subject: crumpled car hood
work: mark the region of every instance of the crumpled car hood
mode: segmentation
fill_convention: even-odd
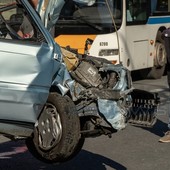
[[[126,111],[123,106],[123,104],[121,108],[121,102],[118,104],[119,101],[124,100],[131,101],[131,98],[127,96],[133,89],[133,88],[129,71],[121,65],[116,65],[104,63],[97,69],[89,62],[93,62],[89,59],[89,61],[80,61],[81,64],[78,65],[77,68],[68,72],[65,63],[54,80],[52,84],[58,86],[64,96],[69,90],[73,100],[74,101],[82,100],[85,103],[89,100],[97,101],[98,109],[92,108],[90,109],[99,110],[99,115],[103,115],[112,126],[114,128],[118,130],[122,129],[126,126],[125,119]],[[110,77],[110,83],[108,77],[111,73],[115,73],[115,79],[112,83]],[[103,81],[100,74],[108,79],[108,82]],[[91,57],[92,60],[99,60],[101,59]]]

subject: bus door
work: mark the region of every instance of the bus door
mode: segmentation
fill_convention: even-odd
[[[127,0],[126,3],[126,30],[125,28],[126,36],[126,45],[127,49],[126,49],[128,56],[129,54],[128,59],[130,64],[129,67],[130,70],[135,70],[139,69],[146,68],[148,63],[147,62],[147,58],[149,54],[148,43],[149,40],[148,39],[149,35],[147,34],[149,33],[148,28],[146,24],[149,16],[150,6],[150,1],[146,0]]]

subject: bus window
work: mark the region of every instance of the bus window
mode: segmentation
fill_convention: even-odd
[[[149,7],[148,3],[149,4],[147,0],[127,0],[127,5],[126,3],[127,7],[126,9],[127,13],[127,23],[130,24],[142,24],[146,23],[146,22],[148,18],[148,13]]]
[[[108,0],[109,6],[112,13],[111,15],[110,12],[106,3],[105,0],[96,0],[96,2],[90,6],[88,6],[74,2],[74,0],[71,0],[66,2],[60,14],[60,15],[59,19],[56,24],[56,36],[63,34],[103,34],[112,32],[115,30],[113,24],[112,15],[114,16],[115,22],[117,26],[117,30],[121,26],[122,22],[122,1]]]
[[[170,6],[169,4],[168,6],[168,0],[155,0],[151,1],[151,15],[155,16],[153,15],[161,16],[170,15],[170,9],[167,8]]]
[[[161,11],[168,12],[168,0],[158,0],[157,5],[157,11]]]

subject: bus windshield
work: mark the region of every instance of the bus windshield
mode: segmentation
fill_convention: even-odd
[[[122,0],[98,0],[93,4],[89,6],[80,4],[75,2],[75,1],[70,0],[72,1],[67,1],[62,10],[58,21],[56,25],[56,32],[58,35],[63,34],[103,34],[112,32],[115,30],[113,22],[113,18],[116,25],[117,29],[119,29],[121,25],[122,21]]]

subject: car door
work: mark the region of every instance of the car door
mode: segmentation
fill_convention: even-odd
[[[54,63],[53,52],[53,46],[51,46],[49,42],[50,38],[48,36],[48,41],[46,41],[45,30],[41,25],[40,20],[36,19],[36,23],[33,18],[29,18],[30,16],[34,16],[34,13],[30,15],[29,12],[22,7],[22,10],[19,10],[16,1],[13,5],[0,7],[1,16],[0,23],[1,27],[0,28],[0,109],[0,121],[9,121],[30,122],[35,123],[40,112],[47,99],[51,85],[52,79],[54,72],[53,67]],[[19,21],[17,19],[10,21],[11,15],[16,15],[16,12],[18,16],[18,11],[22,11],[24,15],[26,15],[33,26],[34,30],[34,37],[29,39],[17,38],[14,32],[15,31],[13,25],[17,25],[14,23]]]

